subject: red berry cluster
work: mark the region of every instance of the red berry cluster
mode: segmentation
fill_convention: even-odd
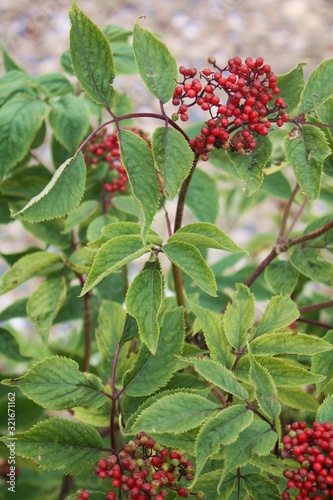
[[[312,428],[308,428],[305,422],[295,422],[286,426],[286,431],[289,433],[283,437],[284,452],[283,456],[294,459],[300,465],[292,470],[285,470],[283,474],[287,480],[287,489],[298,489],[299,493],[295,496],[295,500],[319,500],[333,498],[333,431],[331,422],[319,423],[314,421]],[[290,495],[288,491],[284,491],[281,497],[285,500],[290,500]]]
[[[200,492],[194,494],[179,484],[183,478],[190,482],[194,476],[193,463],[188,460],[186,456],[163,447],[153,439],[141,432],[136,435],[136,439],[128,442],[118,453],[99,460],[94,472],[102,479],[110,478],[113,489],[107,493],[106,500],[130,499],[137,500],[164,500],[168,495],[168,489],[177,493],[179,497],[186,498],[193,494],[198,499],[204,499],[204,494]]]
[[[86,490],[82,490],[81,488],[77,494],[76,499],[79,500],[88,500],[90,496],[90,493]]]
[[[93,137],[90,143],[86,148],[84,152],[84,159],[87,165],[96,168],[98,164],[108,164],[109,170],[103,184],[103,190],[110,193],[111,195],[117,191],[123,193],[125,192],[128,179],[126,171],[121,161],[119,144],[117,136],[117,131],[108,134],[106,129],[103,129]],[[148,139],[144,132],[136,128],[129,129],[146,140]]]
[[[270,66],[260,56],[255,60],[249,57],[243,62],[241,58],[237,56],[229,60],[227,66],[222,69],[217,66],[214,58],[209,58],[208,62],[213,65],[213,70],[205,67],[196,78],[198,69],[181,66],[179,70],[184,80],[176,85],[172,101],[174,105],[179,107],[177,115],[183,121],[188,121],[188,109],[196,105],[209,113],[210,117],[201,131],[190,143],[193,150],[204,160],[208,160],[208,153],[215,148],[237,151],[241,154],[250,153],[257,145],[256,136],[261,135],[267,135],[273,122],[279,127],[290,120],[289,116],[284,111],[287,106],[286,102],[280,97],[275,97],[281,92],[277,86],[277,77],[272,71]],[[269,107],[271,100],[275,102]]]

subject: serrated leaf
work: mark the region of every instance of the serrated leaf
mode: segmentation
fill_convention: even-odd
[[[157,347],[154,356],[145,345],[142,347],[137,361],[132,370],[125,373],[123,380],[123,386],[126,387],[126,394],[137,397],[140,396],[148,396],[166,384],[178,367],[178,359],[175,357],[181,353],[184,337],[184,313],[183,308],[179,308],[166,312],[161,329]],[[155,376],[158,371],[158,377]]]
[[[227,445],[233,443],[239,435],[253,420],[253,413],[241,405],[235,405],[221,411],[214,417],[208,420],[202,427],[199,432],[195,445],[196,465],[195,472],[195,476],[193,484],[195,483],[209,458],[219,451],[220,445]]]
[[[312,371],[318,374],[325,376],[325,379],[317,384],[317,389],[318,393],[324,390],[331,381],[333,377],[333,358],[331,350],[327,350],[327,352],[316,353],[312,358],[312,362],[311,367]],[[323,338],[323,341],[326,341],[333,349],[333,330],[329,330]]]
[[[213,223],[215,222],[219,212],[219,194],[216,183],[212,176],[200,169],[196,168],[192,177],[190,185],[187,192],[185,203],[191,210],[198,220]]]
[[[63,74],[59,73],[44,73],[37,76],[36,78],[43,93],[49,98],[57,96],[62,96],[68,94],[74,93],[74,88],[72,84]]]
[[[256,473],[250,473],[243,476],[243,483],[247,492],[253,500],[261,500],[265,497],[265,500],[277,500],[281,499],[281,494],[276,484],[271,480],[262,474]]]
[[[152,432],[164,432],[177,433],[184,432],[198,426],[215,411],[218,409],[219,406],[200,396],[184,392],[177,392],[179,393],[168,395],[163,397],[141,412],[131,429],[132,433],[143,429],[146,433]]]
[[[81,293],[81,296],[90,290],[100,282],[105,277],[116,271],[125,265],[148,252],[151,249],[142,246],[141,236],[131,235],[126,236],[120,236],[113,239],[102,245],[96,254],[94,261]]]
[[[328,125],[333,123],[333,97],[330,97],[330,98],[317,109],[316,108],[316,113],[320,120],[322,124],[328,124]],[[329,144],[332,150],[333,140],[333,132],[332,128],[326,128],[328,136]]]
[[[194,154],[184,136],[177,130],[169,126],[168,128],[164,127],[158,128],[154,131],[152,138],[152,147],[157,169],[161,175],[163,182],[163,191],[167,199],[173,199],[176,195],[179,189],[191,170],[194,158]]]
[[[327,59],[314,69],[313,69],[308,78],[304,89],[301,96],[301,101],[299,111],[301,114],[315,109],[324,103],[333,93],[333,83],[332,79],[333,65],[333,59]]]
[[[272,378],[268,371],[256,361],[249,350],[250,367],[249,376],[250,382],[255,386],[255,396],[258,403],[263,412],[270,418],[274,419],[278,417],[281,411],[281,406],[277,397],[277,391]]]
[[[111,400],[107,399],[104,404],[99,407],[95,409],[79,407],[72,409],[75,418],[81,422],[100,428],[109,426],[110,422]]]
[[[60,410],[72,408],[78,406],[93,408],[97,408],[105,402],[104,386],[97,377],[91,374],[86,375],[79,371],[79,366],[74,360],[64,357],[55,356],[46,358],[32,366],[24,376],[14,379],[4,379],[1,383],[7,386],[18,386],[26,396],[44,408],[55,410]]]
[[[229,303],[223,317],[224,328],[226,336],[230,344],[237,350],[243,346],[247,339],[249,330],[252,326],[254,319],[255,302],[254,295],[250,292],[249,288],[241,284],[236,284],[237,291],[231,295],[231,303]]]
[[[147,263],[145,267],[133,280],[129,287],[126,297],[126,304],[127,312],[135,318],[138,324],[139,334],[142,341],[148,348],[152,354],[156,353],[160,330],[158,322],[158,315],[163,299],[163,278],[161,273],[154,263]]]
[[[248,399],[249,395],[247,391],[237,380],[233,373],[229,370],[220,364],[216,362],[209,359],[197,359],[193,358],[189,360],[196,370],[202,377],[223,390],[236,396],[241,399]]]
[[[297,181],[303,191],[310,199],[314,199],[318,198],[320,191],[322,172],[323,161],[331,152],[326,140],[325,133],[314,126],[304,125],[299,133],[295,137],[290,134],[285,137],[284,146],[286,158],[292,168]]]
[[[231,346],[228,341],[225,334],[223,325],[222,316],[218,316],[208,309],[202,307],[190,301],[188,301],[192,311],[196,315],[200,322],[204,335],[206,343],[209,349],[212,360],[222,364],[228,368],[232,367],[234,361],[234,357],[231,353]]]
[[[256,149],[249,154],[240,155],[238,152],[228,153],[227,152],[229,159],[235,168],[240,178],[246,183],[245,194],[246,196],[250,196],[258,190],[263,180],[263,170],[271,156],[273,149],[273,145],[268,136],[258,136]]]
[[[255,467],[260,469],[262,471],[269,473],[270,476],[278,477],[279,478],[283,476],[283,472],[286,468],[291,469],[294,467],[294,461],[290,459],[285,459],[281,460],[281,458],[275,455],[271,454],[268,456],[262,457],[258,456],[254,456],[250,459],[249,463]]]
[[[104,373],[108,376],[110,376],[115,355],[118,346],[121,338],[125,322],[126,314],[121,304],[104,299],[99,307],[98,321],[98,325],[95,331],[96,339],[99,352],[101,356]]]
[[[333,395],[329,395],[329,396],[325,398],[321,405],[320,405],[316,414],[316,416],[315,421],[323,423],[330,421],[333,421]]]
[[[211,269],[201,255],[199,251],[194,245],[188,243],[176,241],[168,243],[162,247],[164,253],[173,264],[193,279],[197,285],[209,295],[215,297],[217,296],[216,289],[216,284],[215,277]]]
[[[67,217],[64,223],[64,228],[61,234],[67,234],[71,232],[75,227],[81,224],[90,219],[95,212],[96,212],[99,207],[98,201],[94,200],[87,200],[82,203],[78,208]]]
[[[293,291],[297,284],[298,280],[298,273],[295,268],[291,265],[289,261],[274,261],[269,264],[265,271],[265,279],[272,288],[276,294],[286,295],[290,295]]]
[[[101,236],[98,240],[94,241],[89,244],[90,247],[100,246],[104,243],[110,240],[119,236],[132,235],[141,235],[140,225],[135,222],[116,222],[108,224],[102,228]],[[162,245],[162,240],[156,232],[149,228],[147,235],[147,241],[149,244]]]
[[[311,384],[315,384],[323,380],[322,376],[311,372],[294,364],[290,364],[284,360],[268,356],[256,356],[255,358],[263,367],[267,369],[272,378],[275,385],[285,387],[292,387]],[[250,365],[248,356],[243,356],[238,365],[235,374],[241,381],[248,382],[249,374]]]
[[[306,391],[299,387],[278,387],[278,398],[280,402],[289,407],[298,410],[306,411],[311,412],[317,412],[319,404],[318,403],[311,394],[307,393]]]
[[[5,328],[0,327],[0,354],[4,355],[5,357],[13,360],[16,362],[23,362],[28,360],[30,358],[20,355],[20,347],[14,336],[10,330]]]
[[[122,162],[127,172],[133,196],[136,203],[143,242],[145,243],[147,234],[156,212],[158,208],[159,200],[159,187],[152,152],[147,142],[137,134],[127,130],[120,130],[118,134]]]
[[[315,282],[318,282],[330,287],[333,287],[333,265],[322,253],[322,249],[303,246],[300,245],[291,256],[290,260],[292,265],[302,274],[306,276]]]
[[[221,497],[221,493],[217,491],[217,486],[221,476],[222,471],[218,469],[206,473],[200,476],[196,484],[196,491],[203,491],[208,499],[211,500],[228,500],[231,496],[232,500],[234,497],[233,493],[235,488],[237,488],[238,480],[233,474],[228,474],[224,480],[222,489],[223,491],[223,497]]]
[[[241,467],[247,463],[254,455],[264,456],[269,455],[275,444],[277,439],[277,434],[272,429],[268,423],[261,420],[255,419],[245,430],[241,432],[236,442],[230,444],[225,447],[223,452],[224,460],[224,466],[222,474],[219,481],[218,490],[220,490],[220,486],[227,474],[237,467]]]
[[[168,242],[175,241],[181,241],[192,244],[196,246],[199,246],[224,250],[231,252],[241,252],[248,253],[241,248],[225,233],[219,228],[211,223],[203,222],[198,222],[185,225],[176,231],[168,240]]]
[[[269,302],[265,310],[253,335],[254,337],[258,337],[264,334],[270,333],[290,324],[298,318],[300,314],[298,309],[290,297],[286,296],[274,296]]]
[[[151,94],[159,100],[164,103],[168,102],[172,97],[177,79],[178,73],[177,62],[163,42],[155,37],[151,32],[142,28],[137,21],[134,27],[133,34],[133,45],[134,55],[138,71],[146,87]]]
[[[41,101],[33,100],[27,96],[22,95],[11,99],[0,108],[0,155],[1,159],[0,170],[0,179],[2,179],[8,171],[24,158],[32,144],[43,122],[47,113],[47,107],[45,103]]]
[[[297,106],[300,100],[301,93],[304,87],[304,73],[303,68],[307,63],[298,63],[289,73],[278,76],[278,80],[277,84],[280,91],[280,95],[283,99],[288,105],[288,113],[294,110]]]
[[[80,474],[85,470],[92,467],[93,465],[100,457],[103,445],[103,440],[97,431],[91,426],[57,417],[48,419],[38,423],[29,430],[15,435],[16,453],[19,456],[32,459],[44,470],[62,470],[64,473],[73,475]],[[8,446],[12,442],[12,437],[2,437],[0,440]]]
[[[323,339],[318,337],[300,333],[295,333],[289,330],[284,332],[274,333],[262,335],[251,342],[251,353],[258,355],[268,355],[291,354],[306,355],[311,356],[318,353],[324,353],[331,350],[333,347],[330,343]],[[328,352],[328,356],[333,353]],[[316,369],[314,373],[318,373]]]
[[[27,314],[29,319],[42,339],[44,343],[47,342],[49,332],[55,318],[65,300],[67,291],[66,282],[63,276],[51,278],[43,282],[30,296],[27,303]]]
[[[81,11],[75,2],[69,12],[71,24],[70,35],[70,53],[72,65],[74,72],[82,87],[93,101],[104,106],[109,109],[112,105],[115,94],[114,90],[111,85],[115,76],[115,66],[113,57],[108,40],[102,31]]]
[[[86,171],[86,167],[81,153],[69,159],[58,168],[51,180],[43,190],[43,191],[29,201],[30,202],[18,212],[12,215],[17,219],[32,222],[39,222],[65,216],[71,212],[79,205],[85,189]]]
[[[88,110],[82,98],[72,95],[62,97],[51,104],[51,111],[49,115],[50,124],[53,130],[55,137],[66,150],[73,154],[79,146],[87,134],[89,127],[89,117]]]
[[[10,269],[3,274],[0,286],[0,294],[5,293],[15,288],[26,281],[35,276],[38,276],[50,273],[60,269],[63,267],[61,256],[57,254],[45,251],[37,251],[24,256],[17,260]]]

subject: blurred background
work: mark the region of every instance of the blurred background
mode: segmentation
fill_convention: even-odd
[[[308,71],[324,59],[333,55],[333,0],[162,0],[157,1],[147,0],[77,0],[78,5],[100,28],[109,23],[117,24],[130,30],[139,17],[145,15],[146,19],[141,26],[160,34],[180,64],[202,67],[209,56],[214,56],[221,64],[229,58],[235,55],[256,57],[260,55],[270,64],[276,73],[288,72],[296,63],[309,60]],[[71,5],[71,0],[20,0],[15,2],[11,0],[2,0],[0,7],[0,33],[8,50],[24,68],[34,73],[49,71],[56,71],[60,68],[59,56],[68,46],[69,25],[68,12]]]

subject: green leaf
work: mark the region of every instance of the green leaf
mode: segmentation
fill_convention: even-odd
[[[289,296],[274,296],[269,302],[265,310],[253,335],[255,337],[275,331],[290,324],[298,318],[300,314],[298,309],[294,302]]]
[[[98,240],[93,242],[88,245],[91,247],[100,246],[114,238],[121,236],[130,235],[141,235],[140,225],[136,223],[132,222],[115,222],[107,225],[102,229],[102,235]],[[147,235],[147,240],[149,244],[162,245],[162,240],[156,232],[149,228]]]
[[[173,241],[163,246],[163,252],[173,264],[193,279],[197,285],[209,295],[216,297],[216,283],[214,275],[212,271],[203,258],[198,250],[191,244],[177,241]]]
[[[228,473],[237,467],[241,467],[247,463],[254,455],[265,456],[269,455],[275,444],[277,439],[277,434],[272,430],[270,425],[262,420],[255,419],[246,429],[241,432],[236,442],[231,443],[225,447],[223,452],[224,460],[224,466],[222,474],[219,481],[218,490],[220,490],[220,486]]]
[[[317,109],[316,108],[316,113],[320,120],[323,124],[328,124],[328,125],[333,123],[333,97],[330,97],[328,100]],[[330,145],[332,149],[333,137],[333,132],[332,128],[327,128],[327,133],[329,134],[330,144]]]
[[[94,463],[100,458],[103,445],[103,439],[93,427],[82,423],[56,417],[48,419],[38,423],[28,431],[16,434],[15,437],[16,452],[18,456],[33,459],[44,470],[62,470],[64,473],[73,475],[80,474],[85,470],[93,467]],[[8,446],[12,443],[12,437],[2,437],[0,440]]]
[[[140,257],[150,251],[149,247],[143,247],[141,237],[134,235],[118,236],[103,244],[97,252],[90,271],[88,275],[80,296],[83,295],[95,286],[104,278],[130,262]]]
[[[2,45],[1,50],[2,48],[2,58],[3,66],[6,72],[9,72],[14,70],[18,70],[22,71],[22,70],[15,61],[14,61],[6,50],[4,46]]]
[[[294,172],[295,177],[303,192],[311,199],[316,199],[319,195],[321,182],[323,161],[331,152],[326,139],[324,132],[314,126],[304,125],[301,130],[296,135],[291,133],[285,137],[284,144],[286,159],[290,164]]]
[[[302,245],[299,245],[291,256],[290,262],[298,271],[312,280],[312,281],[321,283],[332,288],[333,284],[333,264],[327,260],[326,256],[322,252],[320,248],[303,247]]]
[[[326,352],[318,352],[312,357],[312,361],[311,368],[313,372],[325,376],[325,379],[317,384],[317,389],[318,393],[324,390],[333,378],[333,358],[331,350],[328,348]],[[333,330],[329,330],[324,337],[322,341],[326,341],[330,346],[332,350],[333,347]]]
[[[241,284],[236,284],[237,291],[231,295],[231,303],[229,303],[225,312],[223,319],[225,334],[229,342],[235,349],[239,350],[245,343],[247,339],[249,330],[252,326],[254,320],[255,302],[254,296],[246,286]]]
[[[225,334],[223,325],[222,316],[218,316],[208,309],[202,307],[188,300],[191,309],[198,318],[205,337],[205,341],[209,349],[212,360],[217,362],[231,369],[234,361],[234,357],[231,353],[231,346],[228,341]]]
[[[131,429],[132,432],[143,430],[148,433],[153,432],[157,433],[162,432],[179,433],[184,432],[198,426],[218,409],[218,405],[198,395],[185,392],[180,392],[169,395],[163,397],[141,412]]]
[[[89,220],[96,212],[99,206],[99,202],[95,200],[87,200],[82,203],[78,208],[67,217],[64,224],[64,228],[61,234],[67,234],[71,232],[75,227]]]
[[[64,223],[63,219],[56,219],[49,221],[45,221],[38,223],[34,223],[22,221],[22,226],[30,233],[40,240],[47,244],[62,250],[69,250],[72,244],[71,235],[64,236],[63,231],[64,227]]]
[[[180,354],[182,349],[184,337],[184,309],[180,307],[166,312],[161,329],[157,347],[155,355],[154,356],[144,344],[141,349],[138,359],[132,370],[125,373],[123,380],[123,386],[126,387],[126,394],[133,396],[147,396],[164,387],[178,367],[178,360],[176,356]]]
[[[196,483],[196,491],[203,491],[209,500],[221,500],[221,493],[217,493],[217,486],[219,482],[221,475],[221,470],[217,469],[206,473],[199,477],[198,481]],[[227,500],[230,498],[234,499],[235,498],[233,494],[234,490],[237,489],[237,477],[231,474],[228,474],[223,482],[223,488],[222,486],[223,494],[223,500]]]
[[[186,204],[191,210],[198,220],[213,223],[215,222],[219,212],[219,194],[215,180],[212,177],[202,170],[196,168],[191,180],[190,186],[189,186],[185,202]]]
[[[29,358],[25,357],[20,354],[20,347],[14,336],[10,330],[5,328],[0,327],[0,357],[1,354],[7,358],[14,360],[16,362],[23,362],[28,360]]]
[[[154,159],[150,148],[147,142],[137,134],[127,130],[120,130],[118,134],[122,162],[127,172],[133,196],[136,203],[143,242],[145,243],[147,234],[158,208],[159,200],[159,187],[157,177],[155,170]]]
[[[295,268],[291,265],[289,261],[284,261],[280,260],[280,261],[271,262],[265,271],[265,279],[272,288],[276,294],[286,295],[290,295],[296,287],[298,279],[298,273]]]
[[[242,249],[225,233],[219,228],[213,224],[205,222],[198,222],[185,225],[176,231],[168,240],[168,242],[175,241],[182,241],[193,245],[224,250],[231,252],[241,252],[248,253]]]
[[[195,445],[196,465],[194,483],[195,483],[206,463],[208,459],[218,452],[221,445],[228,445],[235,442],[241,432],[250,425],[253,419],[253,413],[241,405],[235,405],[221,411],[215,416],[209,419],[200,429]]]
[[[289,330],[277,333],[266,334],[256,338],[251,343],[251,350],[253,354],[260,355],[268,355],[291,354],[306,355],[311,356],[318,353],[326,353],[331,356],[330,350],[333,348],[331,344],[327,341],[318,337],[307,334],[295,333]],[[318,373],[316,369],[314,373]]]
[[[79,8],[74,2],[69,12],[71,24],[70,35],[70,53],[73,69],[82,87],[93,101],[104,106],[108,109],[112,106],[115,93],[112,85],[115,75],[115,66],[113,57],[108,40],[104,34]]]
[[[317,108],[325,102],[333,93],[333,83],[332,79],[333,65],[333,59],[328,59],[324,61],[310,73],[304,89],[301,96],[301,101],[299,111],[301,114]]]
[[[3,274],[0,286],[0,294],[3,294],[13,289],[33,277],[47,274],[58,270],[63,267],[61,256],[57,254],[45,251],[37,251],[24,256],[15,262],[11,268]]]
[[[250,369],[249,374],[250,382],[255,386],[255,396],[258,403],[263,412],[270,418],[274,419],[278,417],[281,411],[281,406],[277,397],[277,391],[272,378],[268,371],[257,362],[249,350]]]
[[[311,395],[303,389],[299,387],[278,387],[278,398],[280,402],[288,406],[297,410],[312,412],[317,412],[319,404],[312,395]]]
[[[74,93],[74,88],[72,84],[65,76],[60,73],[45,73],[37,76],[36,78],[43,93],[49,98]]]
[[[104,387],[98,378],[91,374],[84,374],[80,372],[78,364],[73,360],[65,357],[53,356],[42,360],[34,365],[24,376],[14,379],[4,379],[1,383],[7,386],[18,386],[27,397],[44,408],[52,410],[62,410],[72,408],[77,406],[88,407],[92,409],[97,408],[102,405],[105,401]]]
[[[177,62],[169,51],[165,44],[154,36],[151,32],[142,28],[137,21],[134,27],[133,34],[133,45],[134,55],[138,71],[146,87],[151,94],[163,103],[168,102],[172,97],[176,83],[178,74]]]
[[[278,76],[278,80],[277,85],[280,90],[280,95],[283,99],[288,105],[288,114],[292,111],[297,107],[300,100],[301,93],[304,87],[304,74],[303,67],[307,63],[298,63],[289,73]]]
[[[333,420],[333,395],[329,395],[329,396],[325,398],[321,405],[320,405],[316,415],[315,421],[317,421],[323,423]]]
[[[154,131],[152,138],[152,147],[157,169],[161,175],[161,180],[163,183],[163,191],[167,199],[173,199],[176,195],[183,182],[189,174],[193,164],[194,154],[184,136],[177,130],[169,126],[168,128],[164,127],[158,128]]]
[[[281,499],[281,494],[276,484],[271,480],[262,474],[256,473],[250,473],[243,476],[243,482],[244,486],[250,497],[254,500],[261,500],[265,497],[265,500],[277,500]]]
[[[268,136],[258,136],[256,149],[249,154],[240,155],[239,152],[227,153],[230,160],[237,172],[240,178],[246,183],[245,194],[246,196],[250,196],[258,190],[263,180],[263,170],[271,156],[273,149],[273,145]]]
[[[214,361],[207,359],[200,359],[192,358],[188,361],[194,366],[196,370],[203,378],[225,391],[232,394],[241,399],[248,399],[249,395],[245,388],[239,383],[233,373],[229,370],[220,364]]]
[[[323,376],[311,372],[294,364],[288,363],[288,360],[282,360],[278,358],[271,357],[266,355],[267,356],[256,356],[255,359],[268,371],[272,378],[275,385],[285,387],[292,387],[311,384],[315,384],[323,380]],[[235,376],[242,381],[248,382],[250,365],[248,356],[243,356],[239,363],[235,372]]]
[[[0,108],[0,155],[1,159],[0,172],[0,179],[2,179],[8,171],[24,158],[32,144],[45,118],[47,111],[47,107],[45,103],[41,101],[33,100],[26,96],[21,95],[15,98],[11,99]]]
[[[60,276],[46,280],[31,294],[27,303],[27,312],[29,320],[32,322],[36,330],[41,337],[44,343],[47,342],[50,329],[56,316],[65,300],[67,287],[64,277]]]
[[[86,167],[81,153],[69,159],[60,166],[50,181],[40,194],[31,199],[28,204],[13,216],[20,220],[31,222],[37,222],[62,217],[73,211],[79,205],[85,189],[86,171]]]
[[[116,351],[120,341],[124,327],[126,314],[121,304],[104,299],[99,307],[98,326],[95,331],[96,338],[98,349],[102,359],[102,365],[104,373],[108,376],[110,375]]]
[[[161,272],[156,267],[156,263],[147,263],[145,267],[134,279],[130,285],[126,297],[126,306],[128,313],[134,317],[137,321],[139,330],[139,334],[142,341],[148,348],[152,354],[156,353],[159,336],[159,326],[157,317],[163,300],[163,280]]]
[[[1,310],[0,315],[0,321],[7,321],[14,318],[24,318],[27,316],[26,309],[27,300],[29,300],[25,297],[14,301],[10,303],[9,304],[8,306]]]
[[[51,127],[57,140],[73,155],[87,134],[89,127],[89,116],[88,111],[83,99],[73,95],[67,95],[51,103],[51,111],[49,117]]]

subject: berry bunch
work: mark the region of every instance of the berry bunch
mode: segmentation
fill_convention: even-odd
[[[136,439],[128,442],[118,453],[99,460],[94,471],[101,479],[110,478],[113,489],[107,493],[106,500],[130,499],[137,500],[164,500],[168,495],[168,489],[177,493],[179,497],[186,498],[193,494],[198,500],[204,499],[204,495],[201,491],[195,494],[179,484],[183,478],[190,482],[194,476],[194,470],[193,463],[188,460],[186,456],[162,447],[160,444],[142,432],[136,434]]]
[[[101,165],[107,163],[109,168],[105,179],[103,183],[103,190],[110,193],[111,195],[117,191],[123,193],[125,192],[128,179],[126,171],[121,162],[119,145],[116,130],[109,134],[105,128],[93,137],[89,145],[85,148],[84,155],[85,163],[95,169],[99,163]],[[147,141],[147,137],[143,131],[136,128],[130,128],[131,131],[139,135]]]
[[[287,480],[287,489],[297,488],[300,492],[295,496],[295,500],[317,500],[333,498],[333,433],[332,424],[329,422],[322,423],[314,422],[312,428],[308,428],[305,422],[295,422],[286,426],[287,435],[282,438],[284,449],[283,456],[294,459],[300,465],[292,470],[285,470],[283,474]],[[289,492],[285,490],[282,495],[283,500],[289,500],[290,496]]]
[[[229,60],[227,66],[222,69],[218,67],[214,58],[209,58],[208,62],[213,65],[213,70],[207,67],[201,71],[197,77],[197,69],[180,66],[179,71],[184,79],[175,87],[172,103],[179,108],[174,118],[180,116],[181,121],[188,121],[188,109],[197,105],[204,111],[209,113],[210,117],[201,131],[190,143],[193,150],[204,160],[208,160],[208,153],[215,148],[237,151],[241,154],[250,153],[257,145],[256,136],[261,135],[267,135],[273,122],[279,127],[290,120],[289,116],[284,111],[287,106],[286,102],[280,97],[275,97],[281,92],[277,86],[277,77],[272,71],[270,66],[260,56],[255,60],[249,57],[243,62],[241,58],[237,56]]]

